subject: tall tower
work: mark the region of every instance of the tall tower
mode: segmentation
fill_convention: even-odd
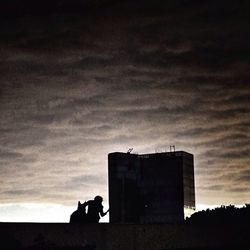
[[[115,152],[108,155],[109,189],[110,223],[173,223],[183,221],[185,217],[191,215],[195,208],[194,166],[193,155],[182,151],[170,152],[137,155],[137,154]]]

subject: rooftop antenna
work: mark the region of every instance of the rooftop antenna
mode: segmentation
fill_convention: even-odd
[[[129,148],[127,152],[129,154],[132,152],[133,148]]]
[[[170,152],[176,152],[175,151],[175,145],[170,145]],[[172,150],[173,150],[174,151],[172,151]]]

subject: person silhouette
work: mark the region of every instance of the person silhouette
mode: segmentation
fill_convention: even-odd
[[[86,202],[86,204],[88,207],[87,216],[89,224],[90,223],[98,223],[100,219],[100,215],[102,217],[106,215],[109,211],[109,209],[105,212],[103,211],[103,207],[102,203],[103,199],[101,196],[97,196],[93,199],[95,200],[90,200]]]

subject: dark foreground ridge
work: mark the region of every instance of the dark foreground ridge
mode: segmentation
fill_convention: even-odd
[[[194,213],[191,217],[186,220],[187,223],[196,224],[205,224],[203,225],[212,224],[235,224],[233,225],[239,224],[243,224],[250,221],[250,204],[245,204],[245,206],[238,208],[233,205],[225,206],[218,207],[214,209],[209,209],[201,211]]]
[[[249,249],[250,242],[249,235],[250,227],[247,223],[243,224],[216,224],[212,225],[192,224],[146,224],[142,225],[136,224],[109,224],[105,223],[87,224],[55,223],[0,223],[1,246],[7,246],[1,249],[19,250],[23,249],[28,250],[39,249],[50,250],[64,249],[71,250],[71,249],[92,250],[165,250],[169,249],[174,250],[180,249],[185,250],[194,250],[198,249],[209,250],[223,250],[234,249],[245,250]]]

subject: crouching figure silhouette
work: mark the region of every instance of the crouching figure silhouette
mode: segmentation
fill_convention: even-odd
[[[78,203],[78,205],[77,210],[72,213],[70,217],[70,223],[87,223],[87,218],[86,209],[87,203],[85,202],[81,204],[79,200]]]
[[[109,211],[108,209],[105,213],[103,210],[103,206],[102,203],[103,199],[101,196],[97,196],[93,199],[95,200],[90,200],[81,204],[79,200],[77,210],[72,213],[70,217],[70,223],[82,223],[80,224],[89,223],[98,223],[100,219],[100,215],[102,217],[106,215]],[[86,208],[88,205],[88,210],[86,214]]]
[[[86,202],[87,207],[88,205],[87,219],[89,223],[98,223],[100,219],[100,215],[102,217],[106,215],[109,211],[108,209],[105,213],[103,210],[103,206],[102,204],[103,198],[101,196],[97,196],[93,199],[95,200],[90,200]]]

